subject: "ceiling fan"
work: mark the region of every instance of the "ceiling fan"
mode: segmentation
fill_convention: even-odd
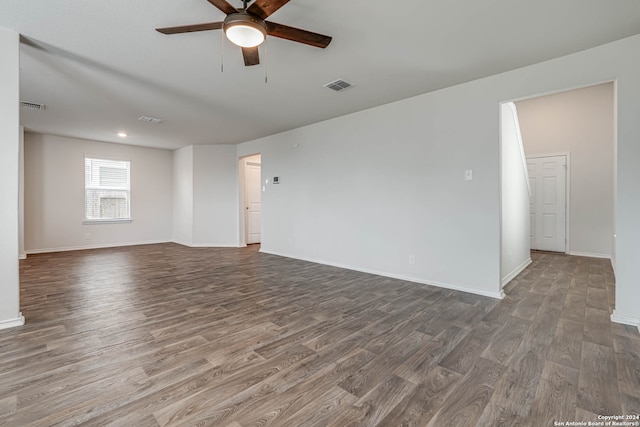
[[[263,42],[268,35],[322,48],[326,48],[331,41],[332,37],[289,26],[264,20],[290,0],[256,0],[247,8],[247,0],[243,0],[244,7],[239,10],[234,7],[225,0],[206,0],[227,15],[223,21],[162,28],[156,28],[158,32],[168,35],[191,32],[223,29],[228,39],[235,44],[241,46],[245,65],[249,66],[259,64],[258,46]]]

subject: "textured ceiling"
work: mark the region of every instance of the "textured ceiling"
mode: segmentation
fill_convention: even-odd
[[[333,42],[324,50],[272,37],[260,50],[262,64],[244,68],[240,49],[227,42],[222,50],[221,30],[168,36],[156,32],[154,28],[223,20],[224,14],[204,0],[114,0],[99,2],[83,0],[1,0],[0,5],[0,26],[21,33],[21,100],[46,104],[46,111],[21,110],[21,120],[26,129],[50,134],[171,149],[193,144],[235,144],[564,55],[640,33],[640,0],[410,0],[402,2],[323,0],[292,0],[271,16],[269,20],[333,36]],[[341,77],[356,85],[342,92],[334,92],[321,85]],[[143,115],[161,118],[164,122],[156,125],[137,121]],[[130,134],[126,141],[117,136],[119,130]],[[232,6],[241,7],[241,1],[231,0]]]

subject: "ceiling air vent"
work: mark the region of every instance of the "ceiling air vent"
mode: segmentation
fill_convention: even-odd
[[[30,102],[21,102],[21,106],[24,108],[35,110],[45,110],[45,105],[43,104],[34,103]]]
[[[151,117],[146,116],[142,116],[137,119],[140,121],[154,124],[158,124],[162,122],[162,119]]]
[[[354,85],[342,79],[338,79],[336,80],[323,85],[325,87],[331,89],[335,91],[341,91],[350,87]]]

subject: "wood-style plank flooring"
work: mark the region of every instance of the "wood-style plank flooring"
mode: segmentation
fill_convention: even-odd
[[[121,426],[293,426],[552,426],[554,421],[597,421],[597,415],[640,414],[640,337],[636,329],[612,323],[609,318],[614,302],[614,280],[609,261],[545,253],[533,253],[534,263],[506,287],[506,298],[499,300],[264,254],[253,247],[238,249],[188,248],[174,244],[142,246],[35,255],[20,263],[22,311],[28,321],[23,327],[0,331],[0,426],[106,425]]]

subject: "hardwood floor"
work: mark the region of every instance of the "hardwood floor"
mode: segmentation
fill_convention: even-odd
[[[534,263],[507,286],[503,301],[259,253],[256,246],[243,249],[204,249],[162,244],[155,245],[35,255],[21,262],[21,308],[28,322],[23,327],[0,331],[0,426],[104,425],[123,426],[191,425],[206,426],[552,426],[554,421],[597,421],[597,416],[640,413],[640,336],[635,328],[610,323],[614,291],[613,275],[608,261],[534,252]]]

